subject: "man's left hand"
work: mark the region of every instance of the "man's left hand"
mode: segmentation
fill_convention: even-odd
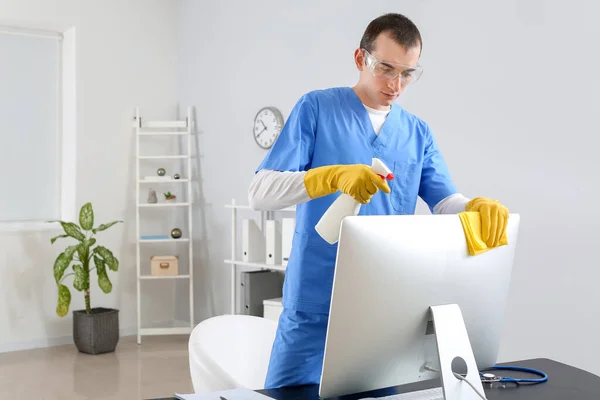
[[[482,197],[477,197],[470,201],[465,207],[465,211],[470,211],[479,212],[481,217],[481,228],[482,240],[485,241],[488,247],[497,247],[505,234],[509,215],[509,210],[498,201]]]

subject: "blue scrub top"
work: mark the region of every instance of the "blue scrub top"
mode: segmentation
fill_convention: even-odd
[[[394,180],[389,182],[391,191],[389,195],[379,191],[368,204],[361,206],[360,215],[414,214],[418,195],[432,208],[440,201],[457,191],[428,125],[423,121],[394,103],[389,114],[378,135],[374,131],[368,112],[352,88],[342,87],[309,92],[300,99],[293,109],[278,138],[257,170],[304,171],[321,166],[339,164],[362,164],[371,165],[372,158],[379,158],[394,172]],[[296,227],[283,290],[283,306],[298,311],[327,314],[329,309],[336,257],[337,245],[330,245],[318,235],[314,228],[320,218],[341,192],[296,205]]]

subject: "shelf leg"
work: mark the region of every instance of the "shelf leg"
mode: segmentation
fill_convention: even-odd
[[[193,177],[192,172],[192,165],[191,161],[192,157],[192,110],[190,106],[187,109],[187,151],[188,157],[187,161],[188,179],[187,183],[189,200],[188,215],[188,224],[189,238],[188,247],[189,269],[189,296],[190,318],[190,327],[194,328],[195,325],[194,320],[194,262],[193,241],[193,217],[192,213],[194,200],[192,197],[192,181]]]
[[[140,256],[140,244],[139,240],[140,236],[140,210],[137,205],[140,197],[140,185],[139,181],[140,177],[140,151],[139,136],[141,124],[141,120],[139,108],[136,108],[136,131],[135,129],[136,137],[136,195],[135,197],[136,207],[136,272],[137,280],[136,278],[137,306],[137,344],[141,345],[141,296],[140,273],[141,275],[140,266],[141,259]]]
[[[236,254],[237,228],[237,209],[235,208],[235,199],[232,199],[232,204],[234,207],[232,207],[232,224],[231,228],[232,230],[231,253],[231,257],[232,261],[235,261]],[[233,315],[236,314],[236,264],[232,262],[231,269],[231,312]]]

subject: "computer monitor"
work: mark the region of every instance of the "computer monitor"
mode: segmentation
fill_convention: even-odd
[[[430,306],[456,304],[460,309],[468,335],[477,370],[493,367],[497,360],[518,233],[520,218],[518,214],[510,214],[507,228],[508,244],[476,256],[468,255],[464,231],[458,215],[355,216],[344,219],[340,233],[319,394],[321,398],[326,398],[396,386],[440,377],[440,373],[427,370],[426,366],[440,370],[440,365],[437,341]],[[446,331],[446,343],[458,343],[460,334]],[[448,326],[460,328],[461,324],[452,323]]]

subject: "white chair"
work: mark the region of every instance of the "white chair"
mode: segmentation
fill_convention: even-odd
[[[195,393],[223,390],[244,387],[254,390],[263,388],[278,322],[260,317],[241,315],[225,315],[207,319],[200,323],[193,329],[188,343],[190,372]]]

